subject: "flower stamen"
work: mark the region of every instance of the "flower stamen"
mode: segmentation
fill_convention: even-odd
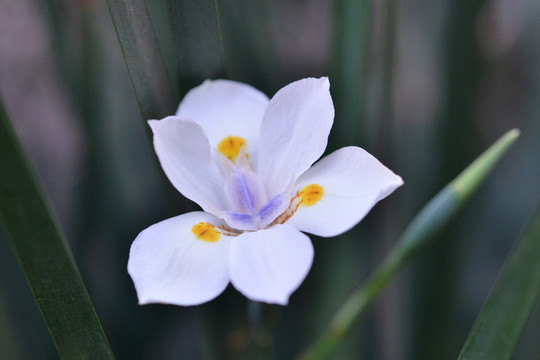
[[[233,230],[229,228],[224,225],[220,225],[218,228],[220,233],[225,235],[228,236],[235,237],[241,234],[242,233]]]
[[[301,192],[299,191],[291,200],[289,207],[270,224],[270,226],[272,226],[278,224],[282,224],[284,223],[292,217],[296,212],[298,208],[302,203],[301,196]]]
[[[269,225],[272,226],[278,224],[282,224],[289,220],[296,212],[301,205],[309,207],[314,205],[321,200],[324,194],[324,188],[317,184],[306,185],[301,191],[297,192],[295,196],[291,199],[289,207]]]

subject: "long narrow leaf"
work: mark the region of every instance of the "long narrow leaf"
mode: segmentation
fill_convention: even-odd
[[[0,102],[0,222],[13,248],[60,355],[64,359],[112,359],[113,356],[79,273],[64,239],[61,234],[20,148],[4,108]]]
[[[337,0],[336,23],[337,28],[334,57],[334,87],[336,108],[340,108],[340,115],[344,121],[335,123],[339,134],[339,139],[345,144],[360,143],[360,131],[365,130],[367,78],[367,68],[371,21],[371,2],[367,0]],[[340,122],[347,126],[339,126]]]
[[[520,340],[528,320],[540,294],[540,207],[526,229],[513,253],[509,258],[496,284],[490,294],[459,356],[459,360],[476,359],[504,360],[511,358]]]
[[[286,79],[291,80],[287,75],[281,60],[278,48],[280,43],[274,30],[280,5],[271,0],[241,0],[229,1],[215,0],[218,5],[218,13],[224,47],[227,74],[230,78],[248,83],[267,93],[273,93],[283,86]]]
[[[519,136],[519,131],[515,129],[508,132],[489,148],[460,174],[457,178],[441,190],[417,215],[405,230],[392,250],[378,269],[364,285],[356,290],[344,303],[334,317],[326,333],[299,357],[303,360],[324,359],[338,346],[354,324],[363,316],[371,304],[398,271],[404,267],[414,255],[430,241],[453,217],[463,206]]]
[[[2,336],[0,336],[0,359],[18,359],[21,357],[14,334],[14,319],[10,315],[5,305],[3,289],[0,288],[0,329],[2,329]],[[1,233],[0,235],[0,241],[1,239]]]
[[[219,10],[217,0],[191,0],[185,1],[167,0],[167,5],[170,27],[173,35],[173,39],[176,56],[176,68],[174,72],[180,82],[183,94],[206,79],[225,77],[225,58],[223,40],[219,16]]]
[[[174,113],[177,97],[173,90],[155,33],[152,24],[149,13],[144,0],[107,0],[110,12],[122,50],[143,119],[144,120],[160,118]]]

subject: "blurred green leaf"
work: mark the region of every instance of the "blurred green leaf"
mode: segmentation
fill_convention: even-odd
[[[113,356],[68,247],[57,225],[18,143],[4,108],[0,102],[0,222],[13,248],[57,348],[62,359],[112,359]]]
[[[527,227],[499,277],[471,331],[467,340],[459,356],[459,360],[476,359],[483,359],[498,360],[511,359],[517,346],[540,293],[540,207]]]
[[[390,153],[392,153],[395,146],[395,93],[395,70],[397,46],[397,34],[400,4],[400,1],[392,0],[384,0],[380,2],[380,34],[374,33],[373,38],[381,37],[373,43],[378,44],[381,57],[370,62],[369,72],[380,73],[375,78],[374,83],[370,84],[369,90],[371,97],[368,111],[369,115],[365,130],[368,134],[368,142],[371,142],[371,146],[376,147],[378,156],[381,161],[386,162],[386,158],[390,158]]]
[[[180,83],[181,89],[184,94],[191,88],[210,78],[222,78],[226,76],[224,47],[217,0],[191,0],[185,1],[167,0],[168,15],[176,56],[176,67],[174,73]]]
[[[177,96],[171,83],[152,24],[149,13],[144,0],[107,0],[109,9],[122,50],[143,119],[158,119],[174,113],[177,105]]]
[[[2,335],[0,338],[0,358],[5,359],[17,359],[21,358],[16,340],[14,335],[14,322],[12,317],[9,316],[11,315],[7,309],[4,299],[4,293],[0,287],[0,329],[2,329]],[[1,233],[0,235],[0,241],[1,239]]]
[[[260,90],[268,94],[274,93],[281,88],[289,75],[284,73],[279,53],[277,49],[278,43],[273,32],[272,18],[276,16],[279,5],[272,0],[237,0],[235,1],[219,1],[219,19],[221,26],[226,57],[226,65],[227,75],[232,79],[248,83]]]
[[[335,104],[340,111],[336,116],[341,118],[336,122],[335,126],[337,133],[333,135],[338,137],[343,144],[352,144],[361,143],[360,133],[364,128],[366,117],[367,68],[371,22],[371,2],[366,0],[337,0],[336,5],[336,33],[333,69],[334,79],[333,85]]]
[[[489,148],[470,165],[453,181],[441,190],[417,215],[405,230],[382,264],[366,283],[354,292],[345,302],[335,315],[326,333],[305,352],[299,357],[304,360],[325,358],[341,343],[344,337],[367,310],[373,301],[381,292],[395,274],[407,264],[412,257],[422,248],[449,222],[486,178],[497,163],[519,136],[519,130],[515,129],[508,132]]]

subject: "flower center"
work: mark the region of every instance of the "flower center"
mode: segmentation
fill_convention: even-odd
[[[247,153],[245,151],[246,142],[243,138],[235,136],[227,136],[217,145],[218,160],[225,177],[224,190],[230,206],[230,211],[224,211],[224,219],[231,228],[245,231],[262,229],[269,225],[274,219],[286,209],[291,198],[283,193],[269,198],[263,182],[253,169]]]

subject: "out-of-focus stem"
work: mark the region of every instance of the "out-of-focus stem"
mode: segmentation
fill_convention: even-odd
[[[389,281],[410,259],[415,254],[433,238],[443,226],[447,224],[465,203],[519,136],[519,130],[513,129],[504,135],[472,163],[455,179],[440,191],[418,214],[409,225],[378,269],[365,284],[355,291],[345,302],[335,315],[326,333],[300,356],[301,360],[316,359],[323,359],[336,348],[350,329],[361,317],[365,313],[369,306]]]

